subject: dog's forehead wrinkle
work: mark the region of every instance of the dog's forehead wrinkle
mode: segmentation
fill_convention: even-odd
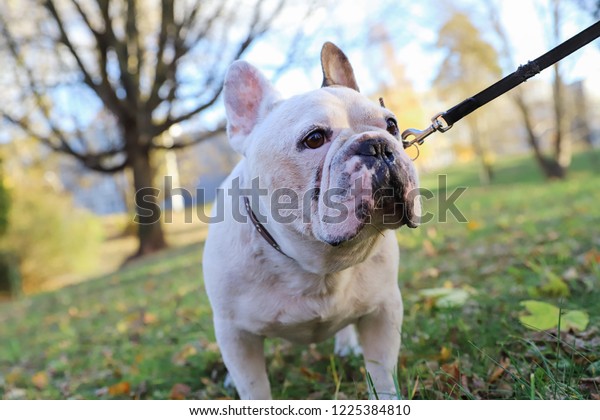
[[[385,129],[385,120],[391,113],[372,102],[365,102],[363,96],[351,89],[340,86],[323,88],[290,98],[277,104],[271,113],[270,118],[287,121],[300,129],[312,124],[329,124],[335,129],[351,128],[356,131],[361,125],[374,126],[381,126]]]
[[[345,111],[346,113],[345,120],[349,122],[348,127],[350,129],[354,132],[362,132],[374,127],[382,129],[386,129],[386,120],[394,115],[389,111],[380,107],[373,102],[366,102],[363,100],[358,100],[361,98],[355,98],[351,93],[350,98],[355,100],[355,102],[351,102],[353,106],[346,106]]]
[[[311,94],[295,96],[276,109],[277,113],[276,117],[287,119],[301,125],[320,123],[326,123],[344,118],[346,113],[344,103],[338,100],[332,100],[332,96],[326,92],[323,93],[318,91]]]
[[[369,127],[376,127],[385,129],[386,125],[386,119],[389,118],[380,108],[374,107],[357,107],[349,110],[350,115],[349,119],[354,122],[354,129],[359,132],[364,131]]]

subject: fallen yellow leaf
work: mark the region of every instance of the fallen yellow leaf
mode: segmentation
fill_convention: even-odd
[[[43,371],[40,371],[33,375],[31,380],[34,386],[40,390],[41,390],[47,387],[49,381],[47,373]]]
[[[441,362],[448,360],[451,356],[451,350],[444,346],[441,347],[439,358],[440,356],[440,361],[443,361]]]
[[[5,376],[5,380],[7,384],[12,385],[14,385],[21,380],[22,376],[23,376],[23,372],[21,368],[14,368]]]
[[[119,321],[116,326],[117,331],[122,334],[126,333],[128,330],[128,326],[127,322],[123,321]]]
[[[157,316],[151,313],[147,313],[145,312],[143,316],[143,323],[146,325],[156,323],[158,320]]]
[[[108,389],[108,393],[112,396],[129,395],[131,388],[129,382],[124,381],[126,382],[121,382],[110,386]]]
[[[479,222],[474,220],[472,220],[467,223],[467,229],[471,231],[474,231],[479,229],[482,227],[482,223]]]
[[[190,357],[196,355],[198,352],[196,348],[193,344],[187,344],[177,353],[173,356],[172,360],[175,365],[180,366],[184,366],[187,361]]]
[[[423,242],[423,250],[426,256],[431,257],[436,256],[437,252],[433,244],[430,240],[426,239]]]
[[[592,249],[585,253],[584,258],[586,263],[589,264],[596,263],[600,263],[600,252],[595,249]]]

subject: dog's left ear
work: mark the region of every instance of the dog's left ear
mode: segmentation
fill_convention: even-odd
[[[321,61],[323,73],[323,80],[322,87],[325,87],[335,85],[340,85],[359,91],[351,64],[345,54],[337,46],[330,42],[326,42],[322,47],[321,56]]]

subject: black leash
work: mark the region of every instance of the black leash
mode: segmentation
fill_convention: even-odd
[[[401,134],[404,149],[416,144],[421,145],[427,136],[437,131],[446,132],[458,121],[482,106],[502,95],[510,90],[586,45],[600,36],[600,20],[594,24],[541,56],[536,59],[518,67],[516,71],[480,92],[444,112],[436,114],[431,120],[433,124],[425,130],[407,129]],[[409,141],[410,136],[415,137]]]

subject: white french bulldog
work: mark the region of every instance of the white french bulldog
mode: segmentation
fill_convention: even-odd
[[[394,229],[404,225],[417,227],[421,204],[414,193],[418,186],[414,166],[402,147],[395,117],[389,110],[360,94],[351,65],[344,53],[331,43],[325,43],[321,55],[324,80],[320,89],[284,100],[257,69],[243,61],[234,62],[227,73],[224,88],[228,135],[233,148],[244,156],[222,186],[225,198],[214,211],[224,215],[224,222],[210,224],[203,258],[204,280],[213,311],[216,336],[225,364],[242,399],[270,399],[271,395],[263,350],[264,337],[280,337],[298,343],[318,342],[336,334],[335,350],[339,355],[361,350],[378,398],[394,398],[396,394],[393,378],[399,354],[403,307],[398,282],[399,251]]]

